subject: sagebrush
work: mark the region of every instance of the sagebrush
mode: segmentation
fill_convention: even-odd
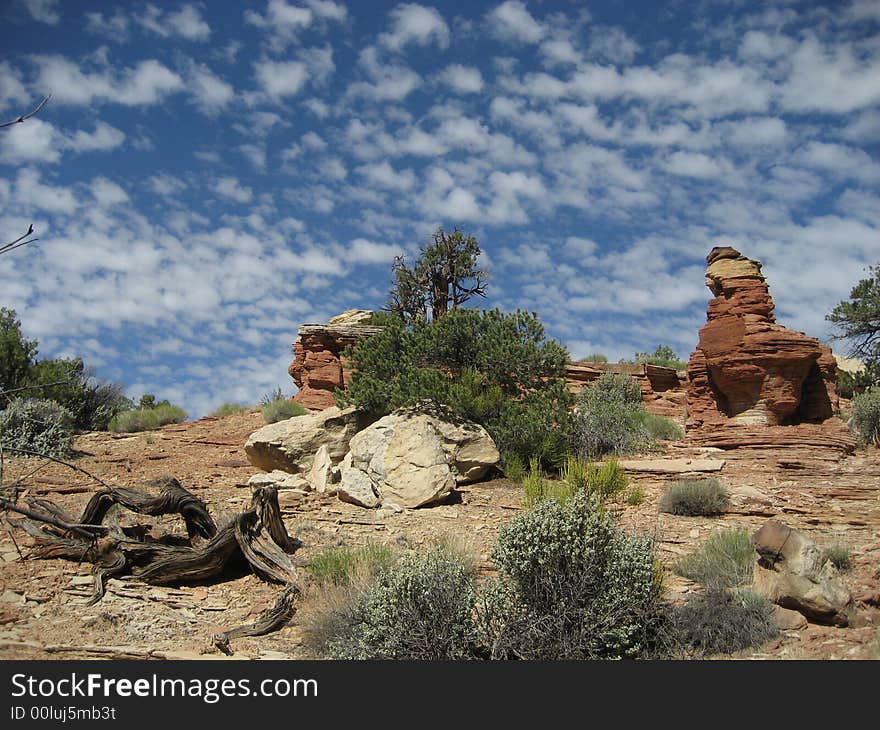
[[[756,560],[756,555],[751,539],[751,534],[748,530],[737,528],[714,532],[701,546],[691,553],[682,557],[675,565],[675,571],[680,575],[709,587],[727,588],[745,584],[751,581]]]
[[[713,516],[723,513],[728,504],[729,498],[728,492],[716,478],[708,479],[686,479],[678,480],[666,490],[661,498],[659,506],[660,511],[676,515],[695,516]]]
[[[649,648],[659,613],[659,601],[662,593],[661,574],[651,539],[624,534],[591,493],[578,490],[563,503],[552,498],[540,502],[502,527],[492,556],[501,576],[480,595],[476,621],[482,644],[492,658],[560,659],[618,658],[638,655]]]
[[[0,443],[3,447],[11,449],[22,449],[60,458],[70,454],[74,430],[73,417],[70,411],[54,401],[35,398],[17,398],[8,402],[6,409],[0,412]]]

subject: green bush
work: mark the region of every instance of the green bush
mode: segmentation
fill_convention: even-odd
[[[825,561],[831,561],[835,568],[841,571],[847,570],[851,567],[852,559],[850,550],[844,545],[835,544],[827,547],[822,551],[822,556]]]
[[[856,395],[862,393],[874,383],[873,373],[869,370],[857,373],[851,373],[838,368],[838,382],[837,380],[838,394],[843,398],[851,399]]]
[[[247,412],[251,410],[250,407],[244,405],[233,403],[224,403],[209,414],[215,418],[223,418],[228,416]]]
[[[477,625],[481,641],[492,658],[559,659],[616,658],[637,655],[648,647],[658,614],[661,590],[660,573],[651,540],[625,535],[591,494],[578,490],[563,503],[553,499],[542,500],[501,528],[493,556],[501,577],[481,595],[478,602]]]
[[[362,572],[373,576],[392,565],[394,554],[389,546],[376,543],[370,543],[366,545],[352,548],[346,547],[335,547],[322,550],[312,558],[307,567],[308,572],[318,583],[346,586],[351,584],[356,576]]]
[[[80,358],[58,358],[37,361],[30,370],[27,376],[28,393],[41,398],[54,400],[69,410],[72,414],[74,429],[79,431],[98,430],[107,430],[114,416],[132,406],[131,402],[124,394],[121,386],[96,380]]]
[[[853,411],[850,423],[864,443],[880,446],[880,386],[875,386],[853,397]]]
[[[681,558],[675,565],[675,572],[684,577],[695,581],[707,587],[718,587],[723,588],[746,584],[751,581],[756,558],[749,531],[739,528],[715,532],[694,552]]]
[[[608,358],[605,354],[598,352],[594,352],[580,359],[579,362],[586,363],[608,363]]]
[[[691,596],[686,603],[671,610],[671,620],[674,645],[692,655],[707,656],[722,653],[729,653],[758,646],[777,635],[779,631],[774,616],[774,605],[764,597],[748,591],[735,592],[717,587]]]
[[[6,409],[0,413],[0,444],[7,448],[25,449],[56,457],[63,457],[70,453],[73,435],[73,417],[69,410],[53,401],[33,398],[17,398],[8,402]]]
[[[647,495],[643,487],[635,485],[627,492],[626,499],[626,503],[631,506],[638,506],[644,503]]]
[[[635,354],[635,362],[642,364],[650,364],[662,367],[672,368],[676,370],[683,370],[687,367],[687,363],[679,359],[678,355],[674,352],[672,348],[666,345],[659,345],[653,353],[641,352]]]
[[[10,401],[24,395],[20,389],[25,386],[28,374],[33,366],[38,350],[38,342],[34,340],[26,340],[21,330],[21,324],[14,310],[0,307],[0,409],[4,409]]]
[[[676,515],[699,516],[713,516],[723,513],[728,503],[728,494],[726,490],[717,479],[684,479],[676,482],[667,489],[661,498],[659,507],[660,511]]]
[[[502,470],[505,477],[515,482],[522,482],[526,474],[526,470],[521,457],[515,453],[506,453],[502,460]]]
[[[119,433],[132,433],[155,429],[165,425],[184,422],[188,415],[183,409],[163,401],[158,405],[152,408],[140,408],[121,412],[110,422],[110,430]]]
[[[642,410],[638,412],[637,417],[651,439],[657,441],[675,441],[684,438],[684,432],[681,426],[671,419]]]
[[[640,388],[636,380],[627,375],[605,374],[599,378],[595,386],[584,388],[579,397],[572,424],[572,440],[575,453],[583,459],[593,459],[610,454],[624,455],[635,452],[648,446],[650,442],[649,434],[643,422],[643,408]]]
[[[433,409],[477,421],[487,429],[503,455],[516,454],[524,464],[535,454],[546,467],[560,466],[568,454],[569,409],[573,401],[563,378],[568,353],[557,342],[545,339],[543,327],[534,315],[520,311],[508,314],[495,310],[455,309],[432,321],[406,323],[395,315],[381,318],[383,331],[363,341],[346,353],[353,371],[349,389],[336,393],[339,406],[352,404],[379,417],[403,406]]]
[[[310,411],[300,404],[284,396],[280,387],[271,393],[264,395],[261,400],[261,409],[265,422],[269,424],[294,417],[298,416],[307,415]]]
[[[338,625],[336,635],[326,639],[324,650],[329,657],[337,659],[389,659],[434,660],[466,659],[473,656],[475,636],[472,614],[474,599],[473,576],[458,557],[439,547],[424,554],[405,558],[379,573],[374,584],[353,604],[345,625]]]

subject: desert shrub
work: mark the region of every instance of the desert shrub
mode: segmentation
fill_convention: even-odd
[[[170,404],[166,400],[152,408],[141,408],[120,412],[110,423],[110,430],[119,433],[132,433],[155,429],[165,425],[184,422],[188,415],[181,407]]]
[[[851,566],[852,558],[850,550],[845,545],[835,544],[824,548],[822,552],[823,561],[831,561],[835,568],[841,571],[848,570]]]
[[[613,658],[637,655],[647,647],[658,611],[661,583],[653,545],[650,539],[629,536],[622,532],[592,494],[578,490],[563,503],[554,499],[543,500],[502,527],[492,556],[499,569],[500,579],[486,588],[477,601],[477,626],[481,641],[493,658],[557,659]]]
[[[463,659],[473,657],[475,636],[472,614],[474,599],[473,576],[458,557],[441,548],[435,548],[423,554],[405,558],[379,573],[374,583],[352,605],[345,622],[340,622],[335,636],[328,637],[323,649],[329,657],[339,659],[395,659],[428,660]]]
[[[645,491],[641,486],[635,485],[627,492],[625,502],[631,506],[637,506],[643,504],[647,496]]]
[[[307,415],[310,411],[300,404],[286,397],[279,387],[276,390],[263,396],[260,402],[260,408],[266,423],[268,424],[298,416]]]
[[[875,386],[853,397],[852,416],[850,420],[850,425],[857,433],[864,443],[880,446],[880,386]]]
[[[132,406],[131,402],[124,394],[122,386],[97,380],[80,358],[56,358],[36,361],[27,376],[28,393],[40,398],[54,400],[69,410],[72,414],[74,429],[79,431],[96,430],[106,430],[114,416]]]
[[[243,413],[250,411],[251,409],[247,406],[235,403],[225,403],[215,409],[210,414],[212,417],[221,418],[236,414]]]
[[[637,418],[644,427],[648,435],[652,440],[659,441],[673,441],[682,439],[684,435],[684,431],[680,425],[671,419],[642,410],[637,412]]]
[[[629,454],[647,446],[650,441],[647,429],[642,421],[644,411],[641,399],[641,391],[637,382],[627,375],[605,374],[599,378],[595,386],[584,388],[579,397],[572,424],[572,440],[575,453],[581,458],[592,459],[609,454]]]
[[[6,409],[0,413],[0,444],[7,448],[25,449],[56,457],[62,457],[70,453],[73,434],[73,417],[69,410],[51,400],[31,398],[17,398],[8,402]]]
[[[681,558],[675,565],[675,573],[709,587],[730,587],[748,583],[752,578],[755,559],[755,552],[749,531],[742,529],[732,529],[715,532],[695,551]]]
[[[352,404],[379,417],[403,406],[433,409],[477,421],[487,429],[503,455],[517,454],[524,464],[535,454],[546,467],[559,466],[567,456],[569,413],[573,400],[562,379],[568,354],[557,342],[545,339],[543,327],[534,315],[524,312],[507,313],[457,308],[432,321],[405,322],[395,315],[382,317],[383,331],[363,341],[346,353],[353,371],[349,389],[336,393],[339,406]]]
[[[600,465],[592,464],[588,466],[587,477],[587,487],[590,492],[597,497],[600,502],[616,499],[624,493],[629,484],[629,480],[625,472],[619,465],[616,459],[610,458]]]
[[[26,379],[33,366],[38,350],[38,342],[34,340],[27,340],[21,330],[21,324],[14,310],[0,307],[0,409],[5,408],[10,401],[23,394],[18,390],[26,385]]]
[[[687,367],[687,363],[681,360],[671,347],[664,345],[659,345],[653,353],[641,352],[635,354],[635,362],[642,364],[650,364],[662,367],[667,367],[679,370],[683,370]]]
[[[698,516],[711,516],[721,514],[726,508],[728,501],[728,494],[726,490],[717,479],[683,479],[676,482],[665,491],[660,501],[659,511],[677,515]]]
[[[703,593],[694,594],[682,605],[673,608],[671,612],[671,629],[676,647],[692,655],[705,656],[722,653],[729,653],[757,646],[777,635],[779,631],[774,616],[774,606],[768,599],[749,591],[736,591],[715,587]]]
[[[343,586],[351,585],[356,577],[361,574],[373,575],[390,566],[394,558],[394,554],[389,546],[377,543],[370,543],[364,546],[352,547],[334,547],[325,549],[313,556],[307,567],[308,574],[319,583]]]
[[[605,354],[598,352],[594,352],[580,359],[579,362],[592,363],[608,363],[608,358]]]
[[[502,470],[506,478],[516,482],[522,482],[526,474],[526,470],[521,457],[516,453],[506,453],[502,460]]]
[[[851,399],[856,395],[862,393],[872,385],[875,381],[874,373],[869,369],[863,371],[858,373],[851,373],[838,368],[838,378],[837,385],[839,395],[844,398]]]
[[[572,489],[569,482],[550,479],[543,473],[539,457],[533,457],[530,462],[529,472],[524,477],[522,481],[525,494],[525,507],[530,507],[545,499],[554,499],[563,503],[572,495]]]

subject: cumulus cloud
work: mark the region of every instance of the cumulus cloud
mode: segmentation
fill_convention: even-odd
[[[19,0],[33,20],[50,25],[57,25],[60,21],[60,14],[58,11],[58,0]]]
[[[222,196],[238,203],[245,204],[250,203],[253,198],[253,192],[251,188],[242,185],[236,178],[229,176],[219,178],[214,186],[214,190]]]
[[[545,36],[545,27],[533,18],[524,3],[519,0],[506,0],[488,13],[487,20],[490,27],[497,36],[503,39],[520,43],[537,43]]]
[[[145,29],[162,37],[170,37],[174,36],[193,41],[205,41],[209,39],[211,34],[211,29],[207,22],[202,18],[200,9],[191,4],[184,4],[180,9],[173,12],[165,11],[149,3],[140,13],[134,16],[134,21]]]
[[[232,85],[216,75],[205,64],[193,64],[189,73],[188,86],[192,93],[196,104],[200,110],[209,115],[217,114],[228,106],[235,99],[235,92]]]
[[[410,44],[425,46],[431,44],[435,44],[444,49],[449,45],[449,28],[440,13],[434,8],[412,3],[404,3],[393,9],[389,15],[391,22],[391,30],[379,36],[379,44],[392,51],[400,51]]]
[[[152,105],[160,102],[169,95],[182,91],[186,87],[182,78],[155,59],[140,61],[133,67],[117,71],[106,67],[95,71],[86,71],[73,61],[58,55],[33,57],[38,70],[37,85],[41,88],[53,89],[53,102],[64,104],[87,105],[98,103],[116,103],[128,106]]]
[[[439,79],[455,91],[459,93],[477,93],[482,91],[484,83],[480,70],[474,67],[470,67],[459,64],[452,64],[444,69],[439,75]]]

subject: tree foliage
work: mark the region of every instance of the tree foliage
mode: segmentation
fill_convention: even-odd
[[[33,366],[38,350],[38,344],[36,340],[27,340],[21,330],[21,324],[16,315],[15,311],[7,308],[0,308],[0,409],[5,408],[11,399],[17,394],[13,392],[23,387],[27,376]]]
[[[680,370],[684,369],[687,364],[681,360],[673,349],[667,345],[658,345],[653,353],[641,352],[636,353],[634,362],[638,364],[648,364]]]
[[[408,323],[392,314],[381,317],[382,331],[359,344],[347,354],[353,372],[349,389],[336,395],[341,405],[352,404],[379,417],[401,407],[419,406],[448,412],[484,424],[502,452],[516,453],[526,461],[536,453],[543,461],[556,465],[567,456],[568,409],[574,399],[567,391],[563,377],[568,354],[558,342],[545,339],[543,327],[534,314],[518,311],[514,313],[457,309],[438,319]]]
[[[80,358],[61,358],[37,360],[38,344],[36,340],[28,340],[22,335],[20,322],[13,310],[0,308],[0,409],[5,408],[13,398],[26,396],[54,401],[64,407],[72,416],[72,427],[76,430],[105,430],[116,414],[133,406],[119,385],[98,380]]]
[[[426,321],[429,314],[435,321],[451,310],[457,309],[474,296],[485,296],[486,272],[476,266],[481,250],[476,238],[465,235],[456,228],[451,234],[439,228],[432,236],[432,241],[421,249],[420,254],[411,268],[403,256],[396,257],[392,270],[393,284],[389,294],[387,309],[410,322]]]
[[[842,301],[826,316],[826,320],[834,324],[838,331],[838,339],[846,339],[854,343],[850,355],[864,359],[875,379],[880,373],[880,265],[869,267],[870,276],[859,281],[852,289],[848,300]]]

